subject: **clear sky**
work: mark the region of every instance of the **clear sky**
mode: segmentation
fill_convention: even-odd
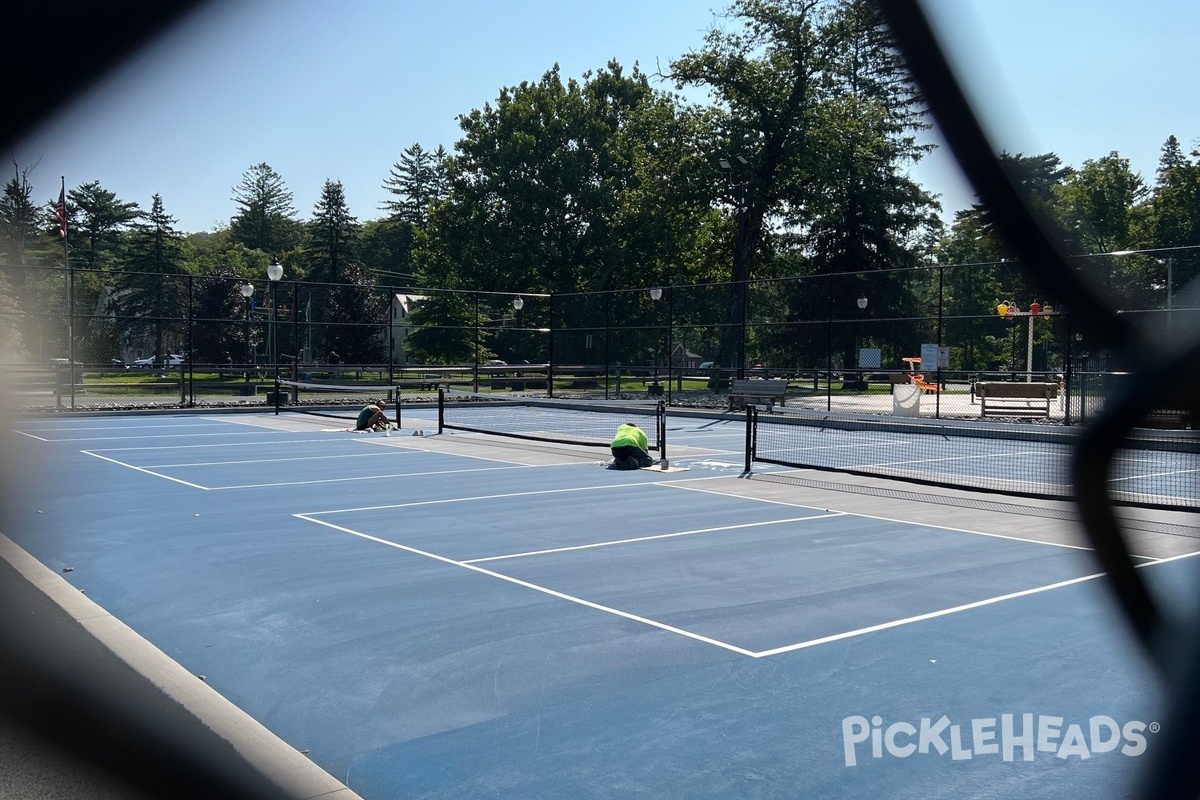
[[[627,70],[636,62],[651,75],[678,55],[700,46],[724,0],[613,0],[595,4],[566,0],[344,0],[217,1],[133,60],[56,121],[31,135],[10,154],[24,167],[38,162],[30,176],[38,202],[56,198],[61,174],[70,188],[95,179],[123,199],[148,207],[155,192],[183,231],[202,231],[226,224],[236,210],[231,193],[249,166],[265,161],[281,174],[302,217],[309,217],[326,178],[343,181],[351,212],[363,221],[381,216],[382,183],[403,149],[416,141],[430,150],[440,144],[451,150],[460,133],[455,117],[495,99],[501,87],[537,80],[557,62],[565,77],[577,77],[616,58]],[[1199,2],[1177,0],[931,0],[1004,129],[1003,146],[1014,152],[1056,152],[1073,167],[1117,149],[1151,183],[1162,144],[1173,133],[1188,151],[1200,143]],[[973,199],[940,153],[913,171],[926,187],[944,196],[946,218]]]

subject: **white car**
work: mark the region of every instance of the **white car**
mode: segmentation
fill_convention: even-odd
[[[149,369],[160,366],[179,366],[183,364],[183,357],[176,354],[171,354],[165,357],[159,356],[155,356],[134,360],[131,365],[136,368],[140,368]]]

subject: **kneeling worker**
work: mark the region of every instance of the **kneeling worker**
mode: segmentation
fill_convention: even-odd
[[[383,400],[379,400],[367,405],[360,412],[357,418],[355,431],[373,430],[387,430],[390,426],[385,413],[387,403]]]
[[[616,469],[629,470],[652,466],[655,462],[648,452],[648,445],[646,433],[633,423],[626,423],[619,426],[611,444],[611,449],[614,460],[611,466]]]

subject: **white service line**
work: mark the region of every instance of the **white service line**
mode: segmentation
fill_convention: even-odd
[[[253,432],[188,434],[169,434],[131,437],[127,436],[84,437],[66,438],[57,438],[48,441],[68,443],[75,442],[104,441],[128,441],[132,439],[139,441],[146,440],[166,439],[177,440],[183,438],[218,437],[260,435],[266,431],[251,431]],[[274,433],[287,433],[287,431],[278,431]]]
[[[22,430],[12,429],[12,432],[29,437],[38,441],[45,442],[50,442],[51,440],[41,437],[37,436],[33,434]]]
[[[99,452],[119,452],[153,450],[173,450],[228,447],[256,447],[304,444],[321,442],[328,443],[328,438],[308,440],[269,440],[230,442],[214,444],[197,444],[173,446],[169,445],[160,445],[141,447],[121,447],[99,448]]]
[[[736,646],[663,623],[606,606],[471,564],[390,541],[318,519],[314,519],[303,514],[294,514],[295,517],[364,539],[472,571],[583,606],[666,631],[753,658],[754,652]]]
[[[672,538],[699,534],[742,529],[762,526],[822,519],[831,517],[844,516],[841,512],[793,518],[736,524],[624,539],[510,554],[462,560],[462,564],[470,564],[558,553]]]
[[[207,462],[195,462],[145,465],[147,469],[179,468],[271,463],[293,462],[319,460],[323,461],[336,459],[359,458],[393,457],[399,455],[407,455],[426,454],[431,452],[417,449],[401,448],[394,448],[392,452],[380,452],[294,457]]]
[[[302,485],[315,485],[364,480],[373,480],[393,478],[416,478],[435,475],[458,474],[527,469],[532,469],[541,466],[562,466],[558,465],[511,465],[499,467],[485,467],[434,471],[430,470],[351,477],[259,483],[209,487],[213,490],[233,490],[267,488]],[[339,513],[337,512],[320,512],[324,513]]]
[[[924,522],[918,522],[856,512],[846,512],[847,516],[895,523],[911,527],[925,528],[1014,541],[1024,543],[1084,551],[1094,551],[1091,547],[1054,542],[1050,542],[1015,536],[953,527]],[[673,488],[716,494],[737,499],[749,499],[801,508],[818,508],[813,506],[789,503],[785,501],[754,498],[727,494],[719,491],[679,485],[671,482],[662,483]]]
[[[81,453],[149,475],[184,485],[193,488],[207,491],[210,487],[203,486],[166,475],[161,474],[144,468],[132,465],[86,450],[80,450]]]
[[[760,651],[750,654],[756,658],[767,657],[883,630],[943,616],[1056,589],[1093,580],[1104,577],[1105,573],[1095,573],[1089,575],[1003,595],[928,613],[819,638],[767,650]],[[1152,561],[1148,563],[1135,565],[1135,568],[1144,568],[1200,555],[1200,551]]]
[[[752,653],[752,657],[759,658],[781,654],[914,623],[944,616],[1009,600],[1100,578],[1104,573],[1093,574],[1030,589],[1020,591],[940,610],[818,638],[798,643]]]
[[[322,516],[336,514],[386,510],[421,506],[447,504],[485,500],[505,499],[519,497],[587,491],[609,490],[659,486],[658,483],[646,483],[642,484],[609,484],[593,486],[514,492],[491,495],[451,498],[434,500],[416,501],[407,503],[307,512],[302,516]]]

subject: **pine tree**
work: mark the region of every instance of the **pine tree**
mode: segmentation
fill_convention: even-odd
[[[21,170],[14,160],[14,177],[5,184],[3,195],[0,199],[0,257],[7,266],[20,268],[26,265],[26,252],[29,244],[36,240],[38,233],[38,211],[32,200],[32,186],[28,179],[29,169]]]
[[[360,227],[357,219],[351,215],[347,205],[343,186],[340,181],[326,180],[319,200],[314,209],[313,218],[309,224],[308,273],[309,279],[334,283],[344,282],[346,265],[357,257],[357,243]]]
[[[122,235],[130,223],[139,218],[141,211],[136,203],[120,201],[114,193],[101,187],[97,180],[68,191],[69,205],[72,209],[71,221],[73,260],[89,270],[108,269],[113,267],[117,258]]]
[[[395,218],[415,226],[423,226],[427,220],[430,205],[445,198],[447,186],[445,162],[447,153],[441,145],[432,153],[423,149],[418,142],[403,150],[399,161],[392,166],[389,177],[382,186],[398,199],[385,201],[381,207]]]
[[[296,219],[292,193],[288,191],[281,176],[264,162],[253,166],[243,175],[241,183],[233,189],[233,200],[241,209],[230,221],[231,232],[235,241],[272,255],[277,255],[293,247],[299,239],[299,224]]]
[[[150,340],[155,355],[166,355],[166,346],[182,345],[182,334],[188,321],[186,315],[189,286],[183,265],[183,238],[175,229],[176,220],[165,212],[161,195],[154,194],[151,209],[136,223],[129,237],[125,258],[125,268],[118,281],[117,304],[127,344],[138,345]]]

